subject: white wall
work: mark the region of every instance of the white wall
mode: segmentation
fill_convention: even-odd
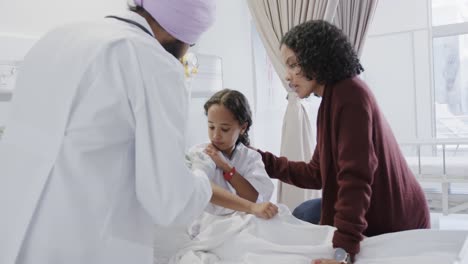
[[[111,14],[119,13],[127,9],[126,0],[101,0],[97,1],[85,0],[42,0],[38,1],[34,0],[0,0],[0,60],[21,60],[24,54],[33,43],[38,38],[46,32],[55,27],[64,23],[83,20],[99,18]],[[0,102],[0,127],[4,123],[8,115],[9,109],[9,103],[5,102]],[[18,43],[18,37],[23,39]],[[12,38],[16,42],[11,42]]]
[[[87,0],[30,0],[2,0],[0,3],[0,32],[5,33],[23,34],[28,35],[39,36],[56,26],[69,22],[97,18],[125,10],[126,6],[126,0],[101,0],[97,1]]]
[[[252,57],[252,50],[250,24],[250,17],[246,1],[234,0],[236,1],[217,1],[217,19],[215,25],[206,33],[202,37],[194,48],[195,51],[200,53],[216,55],[221,57],[223,61],[223,83],[225,88],[238,90],[245,94],[251,103],[253,103],[253,80]]]
[[[375,16],[366,41],[361,60],[365,70],[363,76],[366,80],[375,94],[380,105],[396,136],[400,140],[405,140],[417,137],[422,138],[431,136],[433,132],[432,123],[432,88],[430,58],[431,51],[428,10],[428,0],[379,0]]]
[[[372,35],[384,34],[388,33],[404,31],[409,31],[421,29],[426,29],[428,20],[427,15],[428,0],[413,0],[409,1],[405,0],[379,0],[375,15],[369,33]]]

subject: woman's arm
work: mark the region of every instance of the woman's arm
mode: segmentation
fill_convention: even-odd
[[[352,256],[360,252],[360,241],[364,238],[363,233],[366,229],[368,225],[366,217],[371,203],[373,178],[378,166],[378,162],[373,143],[372,111],[364,103],[358,104],[348,104],[344,106],[339,115],[334,119],[339,125],[340,129],[337,133],[337,158],[338,170],[336,175],[338,187],[337,198],[335,205],[336,212],[334,218],[334,224],[337,230],[334,234],[333,241],[333,246],[343,248]]]
[[[270,219],[278,213],[278,207],[270,202],[262,203],[255,203],[238,196],[220,187],[213,183],[211,183],[213,194],[210,201],[214,204],[227,208],[238,211],[249,213],[261,218]]]
[[[301,188],[314,189],[322,189],[322,181],[320,172],[318,148],[316,148],[310,162],[296,161],[290,161],[285,157],[277,157],[271,153],[262,151],[257,149],[261,156],[267,172],[270,177],[296,186]]]

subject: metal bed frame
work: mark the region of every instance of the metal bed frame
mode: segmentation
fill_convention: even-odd
[[[431,208],[433,210],[441,209],[442,213],[445,215],[456,213],[464,213],[468,212],[468,188],[466,188],[466,192],[456,194],[452,192],[453,184],[464,184],[468,185],[468,155],[459,157],[458,158],[464,160],[466,156],[466,171],[464,166],[462,175],[453,175],[448,171],[447,167],[448,151],[451,146],[455,155],[460,152],[459,148],[464,146],[468,147],[468,138],[459,138],[457,139],[420,139],[412,141],[400,142],[400,146],[415,148],[417,160],[417,169],[413,172],[417,178],[422,184],[427,183],[438,185],[440,184],[441,191],[426,191],[426,197]],[[437,157],[442,159],[442,170],[440,174],[425,174],[423,171],[422,157],[423,159],[428,150],[430,157]],[[439,152],[441,152],[441,156],[439,156]]]

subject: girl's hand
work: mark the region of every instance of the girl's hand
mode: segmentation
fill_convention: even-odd
[[[270,202],[266,202],[264,203],[252,203],[250,213],[260,218],[267,219],[269,219],[275,216],[278,212],[278,207],[274,204]]]
[[[205,149],[204,151],[207,155],[211,157],[211,158],[214,162],[218,168],[222,169],[225,172],[229,171],[232,169],[230,165],[224,156],[221,151],[220,151],[210,143]]]

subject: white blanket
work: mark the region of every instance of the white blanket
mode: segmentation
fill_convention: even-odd
[[[185,245],[171,260],[170,264],[241,264],[256,264],[263,263],[274,264],[278,263],[299,264],[310,264],[312,259],[323,258],[330,258],[333,254],[331,240],[335,229],[333,227],[312,225],[294,218],[284,206],[280,206],[280,214],[271,220],[263,220],[250,215],[238,213],[228,217],[216,216],[205,214],[194,228],[199,234],[190,242]],[[361,244],[361,252],[357,257],[355,264],[388,264],[393,263],[430,264],[453,263],[459,252],[468,233],[456,231],[422,230],[408,231],[382,235],[365,239]]]

